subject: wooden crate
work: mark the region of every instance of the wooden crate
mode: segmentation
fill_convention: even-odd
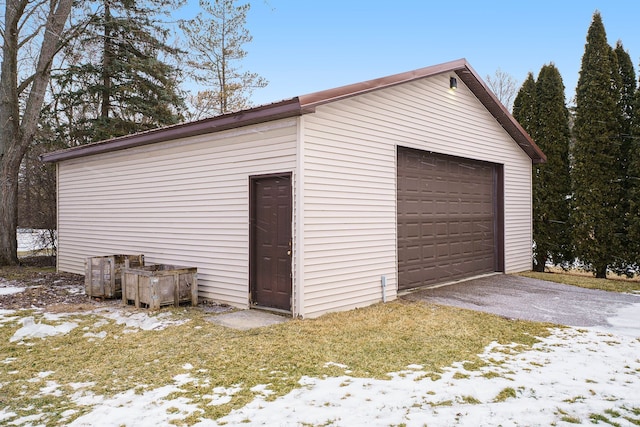
[[[178,305],[183,302],[191,302],[191,305],[196,306],[198,302],[197,285],[197,268],[162,264],[135,267],[125,266],[122,270],[122,298],[124,304],[134,303],[136,308],[143,306],[156,310],[165,305]]]
[[[86,258],[85,263],[85,292],[89,297],[108,298],[121,298],[121,271],[127,261],[131,267],[144,266],[144,255],[140,254],[138,255],[112,255]]]

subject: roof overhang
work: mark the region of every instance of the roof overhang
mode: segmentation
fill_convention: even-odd
[[[548,160],[546,156],[520,124],[497,98],[471,66],[465,60],[465,66],[454,70],[455,72],[465,84],[505,130],[531,159],[534,164],[544,163]]]
[[[297,97],[287,100],[242,111],[223,115],[197,121],[179,124],[157,129],[79,146],[47,153],[39,157],[43,162],[55,162],[147,145],[151,144],[227,130],[249,125],[285,118],[298,116],[302,114]]]
[[[412,71],[309,94],[267,105],[198,121],[180,124],[58,151],[45,154],[39,157],[45,162],[54,162],[141,146],[181,138],[211,133],[284,118],[299,116],[303,114],[313,113],[318,106],[381,89],[441,74],[454,72],[465,84],[496,120],[531,159],[533,163],[545,163],[546,157],[542,151],[486,85],[465,59],[457,60]]]

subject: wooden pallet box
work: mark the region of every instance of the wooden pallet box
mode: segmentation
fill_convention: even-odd
[[[197,285],[197,267],[191,267],[161,264],[136,267],[126,266],[122,269],[122,298],[124,304],[134,303],[136,308],[143,306],[156,311],[162,306],[169,305],[177,306],[184,302],[191,302],[191,305],[196,306],[198,302]]]
[[[122,269],[127,261],[131,267],[138,267],[144,265],[144,255],[127,255],[119,254],[86,258],[85,263],[85,292],[89,297],[104,298],[121,298],[121,275]]]

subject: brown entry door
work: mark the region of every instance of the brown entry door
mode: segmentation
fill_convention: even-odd
[[[292,281],[292,191],[290,174],[280,174],[250,178],[251,218],[251,247],[250,266],[251,302],[254,306],[291,311]]]

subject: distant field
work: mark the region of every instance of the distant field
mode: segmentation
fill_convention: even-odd
[[[34,255],[34,253],[41,254],[53,248],[53,244],[51,244],[48,234],[48,230],[36,229],[18,229],[17,232],[18,256]]]

